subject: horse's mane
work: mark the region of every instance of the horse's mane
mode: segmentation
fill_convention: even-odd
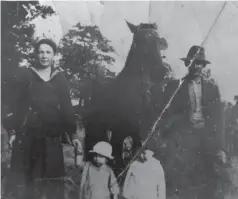
[[[141,30],[146,29],[150,29],[157,30],[157,25],[154,23],[142,23],[139,25],[139,29]]]
[[[157,49],[152,46],[148,52],[141,48],[143,44],[139,46],[135,45],[134,38],[132,44],[128,53],[124,68],[122,70],[113,81],[112,81],[107,85],[101,85],[103,89],[99,92],[95,92],[95,99],[96,97],[95,103],[98,104],[98,107],[104,107],[101,103],[108,104],[108,109],[111,102],[114,107],[113,102],[115,100],[119,100],[123,105],[123,101],[128,99],[128,104],[133,97],[128,97],[135,94],[132,92],[139,92],[135,91],[135,87],[140,88],[140,93],[144,93],[143,88],[139,85],[143,85],[147,88],[153,81],[153,83],[157,82],[158,83],[162,81],[167,72],[167,68],[163,64],[162,58],[157,51]],[[137,28],[137,31],[143,30],[145,29],[149,31],[153,31],[157,28],[155,24],[145,24],[141,23]],[[123,100],[119,99],[123,98]]]
[[[119,72],[118,77],[120,77],[126,75],[135,75],[139,73],[140,73],[141,67],[144,67],[145,65],[157,63],[163,67],[162,58],[157,56],[155,56],[153,52],[149,52],[148,54],[145,54],[141,52],[137,48],[133,46],[134,44],[134,37],[132,43],[132,44],[128,53],[124,67],[120,73]],[[157,27],[155,23],[141,23],[138,27],[138,31],[143,30],[157,30]],[[142,58],[143,55],[147,57],[149,58],[146,61],[143,56]],[[143,60],[143,62],[140,61]],[[134,61],[133,62],[133,63],[130,62]],[[158,68],[159,70],[159,65]]]

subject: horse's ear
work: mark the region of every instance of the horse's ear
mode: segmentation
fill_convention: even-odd
[[[127,24],[130,29],[131,32],[134,33],[137,31],[137,26],[135,26],[135,25],[131,23],[126,20],[125,20]]]
[[[154,29],[157,30],[157,28],[158,28],[156,23],[154,23],[152,24]]]
[[[168,48],[168,44],[166,39],[165,38],[161,38],[160,41],[160,50],[166,50]]]

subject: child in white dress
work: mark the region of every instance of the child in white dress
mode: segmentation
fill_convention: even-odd
[[[127,173],[125,181],[123,187],[123,192],[122,194],[124,198],[129,199],[165,199],[166,197],[165,181],[164,172],[162,167],[159,161],[153,157],[153,152],[149,150],[145,150],[141,155],[141,157],[137,160],[132,163]]]

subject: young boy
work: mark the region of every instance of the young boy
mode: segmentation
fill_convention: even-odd
[[[166,197],[165,181],[164,172],[162,167],[159,161],[152,157],[154,153],[153,152],[149,150],[145,150],[138,159],[132,163],[127,173],[123,188],[123,197],[127,199],[165,199]]]
[[[117,199],[119,194],[119,189],[116,178],[113,171],[112,170],[107,164],[108,159],[114,159],[111,155],[112,151],[112,148],[110,144],[106,142],[99,142],[93,147],[93,150],[89,151],[94,154],[93,161],[91,162],[86,162],[83,168],[82,179],[81,178],[80,191],[80,195],[79,199],[110,199],[113,195],[113,199]]]

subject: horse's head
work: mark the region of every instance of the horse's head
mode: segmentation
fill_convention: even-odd
[[[128,58],[127,63],[126,65],[130,65],[130,64],[133,59],[138,61],[137,62],[141,64],[135,64],[136,61],[132,61],[134,62],[135,67],[140,67],[142,68],[144,74],[146,74],[146,71],[152,81],[160,81],[164,76],[166,72],[166,68],[163,64],[161,54],[161,50],[166,50],[168,47],[167,41],[164,38],[160,37],[157,31],[157,26],[154,22],[154,24],[148,24],[142,23],[139,25],[134,25],[126,21],[128,26],[133,34],[133,40]]]
[[[160,56],[160,51],[162,50],[166,50],[168,47],[167,41],[163,38],[160,37],[157,32],[157,26],[155,23],[151,24],[141,23],[141,24],[137,26],[130,23],[126,21],[128,26],[129,27],[131,32],[134,34],[133,39],[133,45],[139,49],[140,49],[146,53],[156,51]]]

